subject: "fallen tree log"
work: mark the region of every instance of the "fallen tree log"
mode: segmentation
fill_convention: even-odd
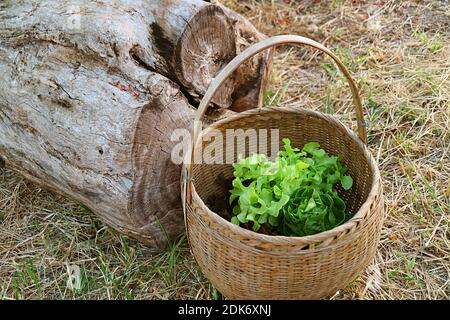
[[[68,47],[75,47],[86,55],[99,58],[113,67],[121,68],[130,60],[152,71],[162,74],[181,86],[186,96],[196,101],[204,94],[213,76],[229,62],[241,49],[243,45],[261,40],[263,36],[249,22],[239,15],[221,6],[209,4],[200,0],[120,0],[100,1],[72,0],[54,1],[50,0],[36,1],[27,1],[23,0],[0,3],[2,29],[0,34],[4,43],[11,43],[15,46],[32,42],[44,41]],[[213,103],[225,109],[233,105],[233,100],[242,99],[245,95],[240,94],[242,87],[256,88],[262,78],[263,59],[256,59],[254,63],[241,69],[241,74],[227,82],[213,99]],[[259,90],[253,90],[249,99],[259,94]]]
[[[179,186],[180,167],[171,161],[170,154],[175,143],[170,140],[172,130],[190,127],[195,109],[192,105],[204,92],[213,76],[247,43],[259,40],[262,36],[244,19],[226,9],[197,0],[115,1],[15,1],[0,2],[0,161],[35,182],[83,203],[108,224],[122,232],[147,244],[163,247],[166,239],[164,232],[173,238],[183,231]],[[256,106],[267,60],[261,57],[251,62],[246,70],[238,72],[216,97],[214,103],[219,107],[241,110]]]

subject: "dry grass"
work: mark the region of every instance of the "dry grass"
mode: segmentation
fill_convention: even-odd
[[[338,53],[359,83],[365,102],[371,149],[377,159],[383,177],[388,215],[382,234],[381,244],[375,260],[366,273],[336,295],[333,299],[449,299],[450,295],[450,155],[449,151],[450,103],[450,8],[447,1],[247,1],[227,0],[225,4],[249,18],[260,30],[270,35],[292,33],[308,36],[323,43]],[[217,298],[221,297],[202,276],[189,254],[183,239],[164,253],[158,253],[122,237],[97,221],[86,209],[59,196],[46,192],[8,171],[0,170],[0,297],[8,299],[17,298],[148,299],[171,298]],[[310,49],[280,49],[276,55],[273,81],[265,102],[270,105],[298,104],[332,113],[350,125],[354,124],[349,92],[343,80],[329,60]],[[81,289],[67,287],[68,271],[75,266],[81,269]]]

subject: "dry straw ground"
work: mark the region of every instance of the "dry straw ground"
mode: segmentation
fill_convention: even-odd
[[[375,260],[366,273],[335,295],[332,299],[450,299],[450,232],[449,228],[450,186],[450,134],[450,7],[448,1],[251,1],[228,0],[225,4],[249,18],[260,30],[270,35],[289,33],[304,35],[320,41],[338,53],[359,83],[365,102],[371,149],[378,161],[384,181],[388,217],[382,232],[381,244]],[[220,298],[198,269],[190,256],[184,238],[165,252],[159,253],[124,238],[102,224],[85,208],[62,197],[43,190],[6,169],[0,169],[0,297],[6,299],[24,298],[139,299],[182,298]],[[330,61],[310,50],[286,48],[280,50],[276,56],[272,85],[265,100],[268,105],[291,104],[302,105],[335,114],[351,125],[354,121],[348,89]],[[81,269],[80,283],[73,287],[67,285],[68,272],[77,266]]]

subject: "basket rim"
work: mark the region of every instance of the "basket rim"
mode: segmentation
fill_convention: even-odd
[[[194,179],[189,181],[192,196],[190,203],[195,202],[217,223],[222,226],[229,228],[232,232],[264,242],[284,244],[288,243],[309,244],[314,244],[318,242],[322,242],[331,238],[336,238],[355,228],[359,223],[365,219],[368,213],[376,195],[381,193],[381,179],[378,167],[373,156],[367,147],[354,132],[346,126],[339,120],[327,114],[317,111],[300,107],[286,107],[275,107],[254,109],[242,112],[217,121],[210,125],[202,131],[195,144],[195,150],[201,142],[203,137],[211,130],[224,124],[228,123],[257,114],[266,113],[276,113],[280,112],[291,113],[305,113],[322,119],[329,122],[333,122],[337,126],[342,128],[356,144],[361,152],[365,155],[373,174],[371,188],[366,200],[352,218],[338,227],[315,234],[301,237],[295,236],[268,235],[255,232],[251,230],[233,224],[209,208],[197,192],[195,188],[195,183]]]

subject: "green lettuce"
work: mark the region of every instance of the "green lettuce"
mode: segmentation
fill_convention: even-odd
[[[345,174],[347,169],[342,163],[342,158],[337,156],[330,156],[315,142],[305,144],[302,150],[292,147],[290,139],[283,139],[284,149],[280,151],[275,161],[269,161],[265,155],[259,154],[254,154],[233,164],[234,174],[229,200],[233,208],[233,212],[231,222],[237,225],[250,224],[255,232],[263,226],[269,231],[276,231],[281,234],[291,236],[299,236],[310,235],[334,228],[348,220],[352,215],[346,212],[346,205],[337,192],[335,187],[339,183],[344,190],[348,190],[352,187],[353,181],[351,177]]]

